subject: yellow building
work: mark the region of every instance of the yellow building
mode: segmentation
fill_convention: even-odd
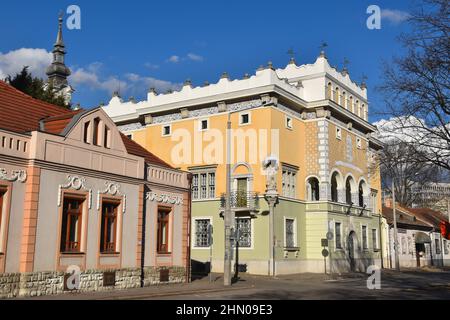
[[[365,271],[369,265],[380,264],[381,253],[380,228],[381,193],[379,169],[374,164],[377,152],[383,147],[372,135],[376,129],[368,121],[368,102],[366,85],[353,83],[346,71],[338,71],[330,66],[325,54],[321,53],[314,64],[298,66],[292,59],[284,69],[274,69],[272,64],[260,69],[252,76],[246,75],[243,79],[231,80],[225,72],[217,83],[194,88],[188,80],[179,92],[160,94],[151,89],[145,102],[123,102],[117,94],[104,109],[123,132],[145,148],[150,149],[165,161],[178,168],[189,171],[193,174],[191,248],[194,270],[209,264],[211,252],[213,271],[223,272],[224,242],[224,229],[223,216],[226,188],[227,122],[231,120],[232,205],[235,216],[235,230],[239,231],[233,258],[241,270],[256,274],[284,274],[306,272],[324,272],[325,265],[322,250],[326,247],[331,254],[326,261],[328,271],[331,263],[334,272],[353,270]],[[276,159],[278,166],[276,178],[277,202],[274,212],[274,219],[270,219],[268,204],[265,197],[268,180],[263,164],[267,158]],[[213,245],[208,234],[209,224],[214,226]],[[271,240],[270,231],[274,229],[274,241]],[[322,242],[328,236],[330,240],[328,244]]]

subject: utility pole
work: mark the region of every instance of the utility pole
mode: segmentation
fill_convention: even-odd
[[[226,176],[226,202],[224,215],[225,235],[225,241],[224,264],[224,286],[231,286],[232,282],[232,264],[231,257],[232,253],[231,238],[231,232],[232,226],[234,222],[232,218],[231,203],[231,131],[232,127],[231,120],[231,113],[228,114],[227,131],[227,153]]]
[[[393,208],[394,236],[394,244],[395,258],[396,270],[400,272],[400,266],[398,249],[398,234],[397,225],[396,206],[395,186],[394,180],[392,183],[392,198]]]

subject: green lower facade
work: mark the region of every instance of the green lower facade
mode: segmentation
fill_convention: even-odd
[[[304,273],[323,273],[331,271],[335,273],[355,272],[366,272],[368,267],[374,265],[381,266],[380,217],[360,208],[351,208],[344,204],[325,202],[302,202],[284,198],[280,198],[274,210],[274,222],[275,244],[274,254],[275,274],[280,275]],[[271,275],[271,258],[272,245],[269,238],[270,222],[269,208],[266,201],[261,197],[259,209],[256,213],[242,210],[236,212],[236,224],[240,232],[238,245],[235,245],[233,256],[233,266],[238,265],[241,272],[257,275]],[[193,273],[200,272],[208,272],[211,264],[213,272],[222,273],[224,268],[224,220],[222,219],[219,199],[209,201],[194,201],[192,208],[192,234],[191,253]],[[210,223],[213,227],[213,242],[211,247],[205,226]],[[331,231],[332,237],[327,246],[322,241]],[[325,248],[330,254],[324,259],[323,252]]]

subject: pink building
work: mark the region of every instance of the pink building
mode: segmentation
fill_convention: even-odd
[[[112,121],[101,109],[71,111],[36,100],[0,81],[0,297],[45,295],[62,293],[74,287],[80,291],[89,291],[140,287],[162,282],[184,282],[189,280],[190,184],[188,173],[176,170],[120,133]]]

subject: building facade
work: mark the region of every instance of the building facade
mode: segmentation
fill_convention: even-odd
[[[400,268],[442,267],[450,265],[450,240],[444,238],[440,231],[440,225],[442,221],[448,221],[448,218],[440,213],[430,209],[420,208],[407,208],[397,205],[396,209],[397,221],[397,246]],[[388,260],[386,267],[391,268],[396,268],[395,255],[395,239],[394,224],[392,204],[389,201],[383,208],[383,215],[387,220]]]
[[[187,173],[175,169],[119,132],[112,120],[101,109],[72,111],[36,100],[0,81],[0,297],[48,295],[72,291],[90,291],[133,288],[164,282],[184,282],[189,280],[190,181]],[[67,282],[71,274],[75,282]]]
[[[346,70],[338,71],[329,65],[325,53],[321,53],[314,64],[298,66],[293,59],[284,69],[275,69],[272,64],[259,68],[255,75],[246,75],[241,79],[231,80],[225,72],[217,83],[194,87],[188,80],[180,91],[160,94],[151,89],[145,102],[124,101],[116,94],[104,109],[123,132],[142,146],[155,152],[160,158],[174,166],[192,172],[192,236],[191,240],[193,267],[208,265],[212,251],[212,271],[224,272],[224,210],[225,206],[227,155],[231,160],[231,205],[235,219],[234,230],[236,239],[233,260],[243,270],[253,274],[288,274],[306,272],[324,272],[325,266],[322,251],[327,247],[331,254],[327,261],[327,270],[331,262],[334,272],[357,270],[365,271],[368,265],[380,264],[381,210],[380,175],[373,163],[382,146],[371,134],[377,129],[368,122],[367,86],[354,83]],[[274,158],[278,168],[273,183],[269,180],[264,162]],[[274,212],[271,216],[267,189],[271,184],[276,186]],[[208,235],[209,225],[213,226],[213,243]],[[326,247],[321,244],[328,234],[330,241]],[[232,130],[226,131],[230,120]]]

